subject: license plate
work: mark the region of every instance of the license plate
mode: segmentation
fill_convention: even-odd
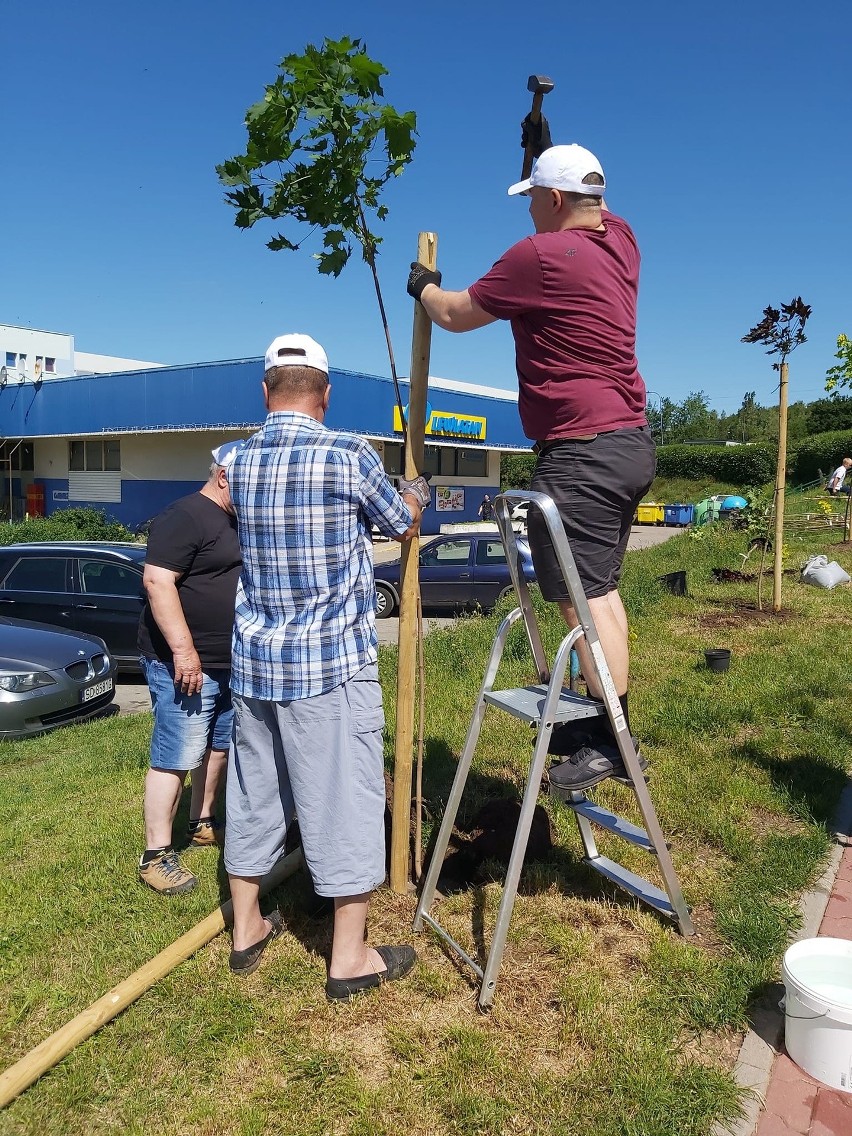
[[[87,702],[112,690],[114,681],[110,678],[87,687],[82,693],[82,702]]]

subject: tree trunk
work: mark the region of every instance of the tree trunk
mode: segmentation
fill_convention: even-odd
[[[780,366],[779,411],[779,433],[775,496],[776,509],[773,578],[773,612],[779,612],[781,607],[782,562],[783,556],[783,527],[784,523],[787,441],[788,371],[788,363],[782,362]]]

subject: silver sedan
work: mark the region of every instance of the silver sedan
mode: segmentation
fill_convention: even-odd
[[[115,693],[115,663],[103,641],[96,636],[63,630],[42,624],[0,617],[0,739],[17,739],[44,733],[66,724],[80,722],[110,711]]]

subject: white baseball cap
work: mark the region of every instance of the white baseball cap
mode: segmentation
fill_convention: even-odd
[[[328,375],[329,371],[327,357],[323,348],[312,337],[302,334],[294,333],[277,337],[267,349],[265,357],[265,370],[280,366],[307,366],[318,370]]]
[[[228,469],[237,455],[247,443],[243,440],[237,440],[225,443],[211,451],[212,456],[216,464],[223,468]]]
[[[530,178],[508,187],[508,195],[526,194],[534,185],[569,192],[603,197],[606,179],[602,185],[584,185],[582,178],[593,172],[604,178],[603,170],[599,161],[590,151],[577,144],[551,146],[534,162]]]

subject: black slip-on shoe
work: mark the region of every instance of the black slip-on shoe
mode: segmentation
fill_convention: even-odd
[[[587,789],[609,777],[627,778],[628,774],[619,750],[615,745],[600,743],[593,746],[583,746],[567,760],[551,768],[548,772],[548,778],[551,785],[558,789],[569,791],[577,791]],[[643,757],[634,738],[640,767],[644,771],[647,767],[647,762]]]
[[[283,930],[283,919],[279,910],[275,909],[263,918],[272,926],[270,931],[260,940],[246,949],[239,951],[232,949],[229,959],[229,968],[235,975],[246,976],[254,972],[260,964],[261,958],[268,943],[279,936]]]
[[[406,945],[397,946],[377,946],[376,950],[386,964],[386,970],[352,978],[337,979],[329,977],[326,984],[326,996],[331,1001],[345,1001],[354,996],[377,987],[387,982],[401,978],[410,972],[418,959],[414,948]]]

